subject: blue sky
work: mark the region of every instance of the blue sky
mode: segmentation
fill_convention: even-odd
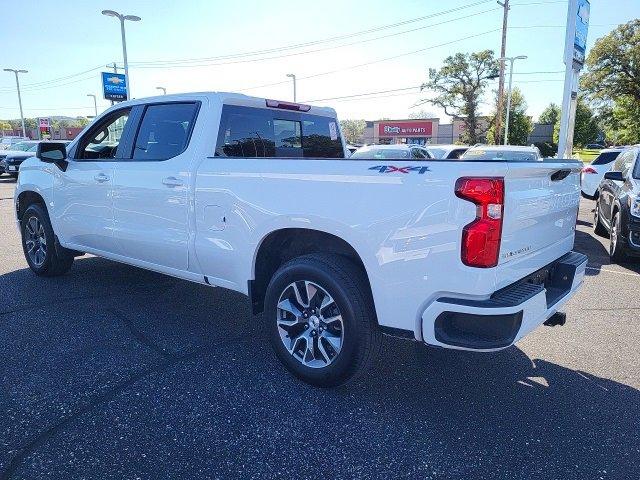
[[[290,100],[292,88],[286,73],[298,75],[298,100],[333,106],[341,118],[404,118],[418,109],[411,106],[427,95],[415,89],[357,98],[335,99],[330,98],[419,86],[427,78],[428,67],[438,68],[447,55],[489,48],[499,52],[502,11],[495,1],[467,0],[437,1],[433,0],[303,1],[280,0],[235,2],[217,0],[205,1],[124,0],[90,1],[71,0],[48,2],[28,0],[4,9],[0,36],[2,68],[22,68],[30,70],[21,79],[26,117],[53,115],[92,115],[93,105],[88,93],[99,95],[99,111],[109,105],[101,96],[98,67],[114,61],[122,63],[119,22],[100,13],[105,8],[143,17],[140,23],[126,23],[132,93],[134,97],[156,95],[156,86],[165,86],[169,93],[210,90],[244,91],[251,95]],[[516,64],[515,84],[523,91],[532,115],[537,116],[550,101],[561,103],[564,64],[562,59],[567,3],[561,0],[512,0],[507,55],[528,55],[528,59]],[[592,0],[589,44],[618,25],[640,16],[640,0]],[[196,61],[197,66],[172,66],[144,63],[216,57],[271,49],[345,35],[405,21],[410,23],[340,40],[250,57]],[[0,118],[19,118],[13,74],[0,71]],[[477,5],[418,21],[414,19],[473,4]],[[441,117],[443,113],[428,105],[422,108]],[[39,83],[68,76],[49,85]],[[526,72],[561,72],[531,74]],[[489,113],[489,103],[482,108]],[[251,87],[280,83],[260,88]],[[301,78],[324,73],[312,78]]]

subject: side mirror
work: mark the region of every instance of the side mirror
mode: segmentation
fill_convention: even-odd
[[[36,156],[37,158],[46,163],[52,163],[59,167],[62,171],[66,171],[68,163],[66,160],[67,156],[66,147],[65,143],[55,142],[40,142],[37,147]]]
[[[604,174],[604,179],[623,182],[625,181],[625,179],[621,171],[609,171]]]

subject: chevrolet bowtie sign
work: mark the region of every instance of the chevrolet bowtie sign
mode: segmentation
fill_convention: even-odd
[[[124,74],[111,73],[107,72],[101,72],[102,77],[103,93],[105,99],[108,100],[120,101],[127,100],[127,90],[126,79]]]

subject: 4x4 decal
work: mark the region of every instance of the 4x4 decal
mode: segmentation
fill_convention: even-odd
[[[428,166],[401,166],[403,167],[388,165],[378,166],[370,167],[369,170],[376,170],[380,173],[397,173],[408,174],[411,172],[416,172],[419,174],[423,174],[431,170]]]

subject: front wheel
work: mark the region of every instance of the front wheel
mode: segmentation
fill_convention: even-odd
[[[73,254],[62,247],[56,248],[55,241],[55,236],[46,210],[40,204],[33,204],[28,207],[23,215],[21,222],[22,238],[22,244],[25,257],[32,271],[41,276],[54,276],[61,275],[69,271],[74,260]]]
[[[338,386],[356,378],[366,371],[378,351],[381,338],[366,277],[363,271],[348,259],[338,255],[312,254],[299,257],[285,264],[276,272],[267,289],[265,303],[265,319],[270,340],[277,356],[289,371],[302,380],[313,385],[324,387]]]
[[[594,233],[599,236],[607,236],[607,231],[600,219],[599,208],[599,203],[596,201],[595,209],[594,210],[593,229]]]
[[[609,253],[611,261],[617,263],[625,261],[627,257],[625,249],[624,241],[622,237],[621,226],[621,220],[620,213],[616,212],[611,223],[610,240]]]

